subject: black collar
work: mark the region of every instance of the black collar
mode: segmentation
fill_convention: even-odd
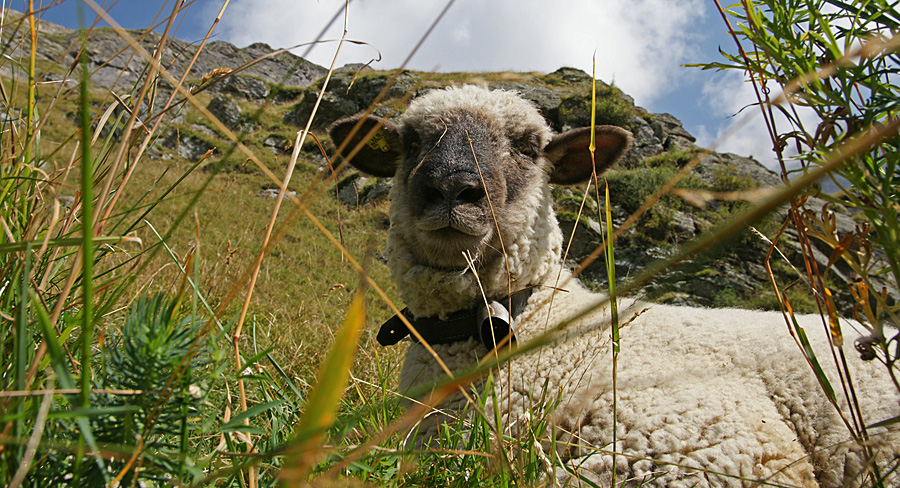
[[[494,348],[495,341],[499,343],[511,333],[510,342],[516,342],[514,319],[524,311],[534,287],[527,287],[506,297],[490,302],[494,310],[499,306],[507,315],[487,312],[484,303],[469,309],[461,310],[450,314],[446,320],[441,320],[437,317],[415,318],[408,308],[404,308],[401,312],[428,344],[443,344],[466,340],[471,337],[476,337],[490,350]],[[394,345],[411,333],[397,314],[382,325],[377,335],[378,342],[383,346]],[[486,319],[489,314],[491,319]]]

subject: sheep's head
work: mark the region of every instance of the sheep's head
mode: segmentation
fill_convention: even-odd
[[[496,91],[470,86],[436,90],[414,101],[401,118],[398,125],[374,116],[358,116],[338,121],[329,129],[335,144],[340,145],[350,136],[347,153],[363,139],[369,138],[350,163],[364,172],[377,176],[394,176],[391,224],[403,226],[414,257],[420,264],[443,269],[457,269],[467,267],[462,253],[467,250],[480,264],[502,258],[501,240],[508,243],[515,234],[523,232],[521,215],[523,202],[548,183],[572,184],[587,180],[594,173],[589,149],[590,127],[554,135],[536,108],[512,92]],[[597,173],[602,172],[627,150],[631,139],[627,131],[616,127],[598,126],[595,130]]]

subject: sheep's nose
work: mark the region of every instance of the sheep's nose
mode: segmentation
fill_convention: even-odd
[[[423,196],[426,204],[439,204],[448,203],[452,206],[467,204],[477,203],[485,197],[485,192],[480,182],[469,178],[450,177],[437,179],[430,181],[423,186]]]

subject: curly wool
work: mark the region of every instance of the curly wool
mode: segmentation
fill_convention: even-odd
[[[855,443],[790,336],[781,313],[726,309],[687,308],[620,300],[620,317],[632,321],[621,329],[621,350],[617,364],[617,386],[613,389],[608,307],[602,307],[571,324],[562,342],[516,359],[494,378],[503,424],[514,437],[548,392],[561,400],[550,416],[571,467],[599,474],[604,483],[612,482],[613,399],[615,391],[617,410],[615,421],[618,478],[633,480],[627,486],[746,486],[742,479],[812,487],[858,486],[866,466],[860,446]],[[590,292],[574,280],[564,285],[564,294],[545,287],[533,294],[518,323],[523,343],[563,320],[579,315],[603,298]],[[863,412],[870,423],[900,415],[895,395],[881,365],[852,358],[851,372]],[[422,345],[410,345],[401,376],[401,390],[441,379],[445,375]],[[451,371],[470,367],[490,353],[473,338],[467,341],[433,347]],[[808,332],[817,356],[824,359],[830,354],[827,334],[819,316],[802,316],[797,319]],[[870,432],[875,449],[890,457],[898,438],[880,429]],[[461,411],[466,402],[459,394],[446,401],[440,408]],[[838,373],[829,360],[822,362],[831,383],[840,385]],[[844,322],[847,342],[859,335]],[[422,433],[426,438],[437,434],[433,423]],[[843,413],[849,411],[845,400],[839,399]]]

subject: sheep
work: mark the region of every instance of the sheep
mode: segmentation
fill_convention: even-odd
[[[370,175],[393,178],[386,257],[392,276],[407,307],[404,313],[450,370],[462,370],[488,356],[494,343],[485,340],[472,316],[485,302],[505,304],[517,343],[523,344],[547,330],[575,317],[559,334],[559,341],[514,359],[494,379],[504,427],[513,431],[530,415],[544,393],[558,394],[558,403],[549,415],[571,469],[590,471],[596,482],[608,486],[614,473],[629,486],[746,486],[755,480],[791,486],[854,486],[862,483],[868,464],[861,445],[851,440],[845,422],[848,409],[839,391],[840,412],[831,404],[806,363],[781,313],[667,306],[623,298],[617,300],[622,328],[615,391],[611,371],[610,310],[603,295],[588,291],[562,262],[563,236],[553,211],[550,185],[585,182],[593,174],[589,127],[554,135],[536,107],[512,92],[467,85],[432,91],[414,100],[396,124],[378,117],[359,115],[335,122],[329,130],[334,143],[362,147],[350,163]],[[884,371],[853,356],[849,365],[863,413],[870,424],[900,415],[897,396]],[[399,384],[404,391],[445,378],[445,373],[422,344],[414,340],[407,350]],[[616,162],[631,145],[631,135],[620,127],[596,126],[596,171],[601,172]],[[821,317],[803,316],[798,317],[819,357],[831,356]],[[870,430],[870,449],[895,457],[897,449],[883,429]],[[406,332],[394,318],[378,334],[383,343],[397,342]],[[442,410],[461,410],[466,400],[460,395],[443,400]],[[853,344],[852,324],[844,322],[845,342]],[[839,384],[836,369],[822,364],[833,384]],[[423,436],[435,435],[437,425],[423,426]],[[618,406],[613,422],[614,395]]]

